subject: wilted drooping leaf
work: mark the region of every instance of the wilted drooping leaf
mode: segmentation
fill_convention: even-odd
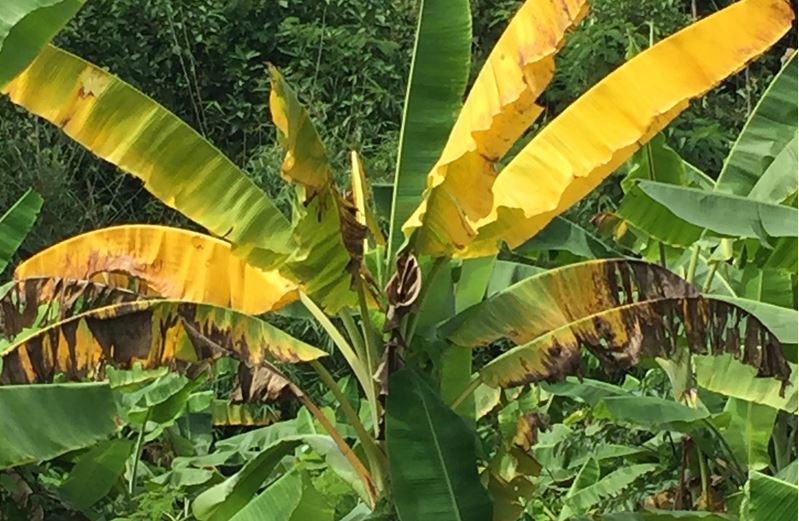
[[[12,346],[2,353],[3,363],[0,383],[28,383],[51,380],[57,373],[63,373],[70,379],[98,376],[104,364],[127,368],[139,361],[144,368],[174,365],[178,362],[192,362],[227,355],[235,356],[241,362],[253,367],[272,361],[291,363],[312,360],[326,355],[326,353],[292,337],[264,321],[224,308],[176,301],[149,300],[118,304],[85,312],[16,340]]]
[[[358,220],[356,207],[338,192],[335,186],[327,156],[319,136],[307,112],[293,91],[276,68],[271,67],[272,89],[270,96],[270,107],[273,120],[278,129],[279,141],[287,153],[281,168],[284,178],[298,185],[301,194],[298,222],[292,231],[298,247],[283,270],[285,275],[298,283],[307,294],[318,301],[327,312],[333,314],[345,305],[354,303],[353,287],[361,273],[367,227]]]
[[[88,281],[63,278],[34,277],[14,281],[4,294],[0,295],[0,338],[13,339],[26,329],[43,327],[93,309],[138,300],[140,295],[120,288],[116,288]]]
[[[517,345],[485,365],[480,372],[483,381],[491,385],[507,386],[542,380],[557,381],[582,370],[581,348],[585,347],[607,367],[625,368],[635,364],[643,357],[668,357],[674,352],[679,337],[684,336],[691,351],[702,354],[728,353],[756,368],[760,376],[774,376],[787,385],[790,370],[778,340],[754,317],[740,308],[726,302],[702,297],[695,288],[674,274],[660,267],[639,261],[607,260],[586,262],[548,271],[521,281],[451,319],[443,328],[449,340],[459,346],[476,347],[506,338]]]

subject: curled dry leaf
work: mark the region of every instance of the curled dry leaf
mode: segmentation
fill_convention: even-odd
[[[384,328],[385,332],[397,328],[399,319],[408,312],[416,301],[420,293],[422,284],[422,274],[416,257],[406,250],[396,261],[396,271],[385,287],[385,292],[389,306]]]
[[[287,394],[296,395],[291,389],[291,382],[286,378],[271,364],[249,369],[245,364],[239,364],[238,379],[236,386],[231,394],[231,401],[238,402],[275,401]]]

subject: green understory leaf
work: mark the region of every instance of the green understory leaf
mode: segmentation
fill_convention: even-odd
[[[15,203],[5,214],[0,217],[0,273],[4,270],[32,227],[44,201],[39,194],[29,189]]]
[[[51,459],[67,452],[91,446],[113,434],[117,428],[115,421],[116,411],[110,387],[105,383],[28,385],[22,386],[12,385],[0,386],[0,469]]]
[[[638,187],[651,198],[666,207],[678,217],[692,224],[712,231],[719,234],[736,237],[758,238],[773,237],[797,237],[797,230],[795,224],[799,218],[799,214],[795,208],[756,201],[744,197],[658,183],[650,181],[640,181]]]
[[[410,369],[401,369],[392,375],[389,384],[390,392],[387,400],[386,419],[386,442],[390,467],[390,474],[396,507],[402,521],[484,521],[491,518],[491,502],[477,475],[474,434],[463,419],[446,406],[423,379]]]
[[[797,367],[790,363],[792,372],[791,383],[781,397],[781,382],[772,378],[757,377],[757,369],[737,361],[728,354],[723,354],[718,356],[709,356],[699,355],[693,357],[697,384],[701,387],[713,392],[782,410],[793,413],[797,411]]]

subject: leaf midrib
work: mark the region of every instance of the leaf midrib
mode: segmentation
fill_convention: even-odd
[[[462,521],[461,513],[455,500],[455,495],[451,480],[449,475],[448,468],[444,460],[442,451],[438,439],[438,435],[430,414],[425,396],[420,387],[419,383],[415,382],[417,392],[421,398],[421,402],[424,410],[426,420],[430,429],[435,447],[437,456],[443,470],[444,478],[449,494],[449,498],[455,514],[458,521]]]

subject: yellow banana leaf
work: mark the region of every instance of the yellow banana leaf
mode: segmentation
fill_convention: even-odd
[[[372,210],[371,203],[371,197],[365,171],[360,158],[357,152],[353,150],[350,155],[351,161],[351,180],[353,204],[357,211],[356,221],[367,227],[369,233],[371,233],[376,245],[385,246],[386,240],[378,224],[377,218]],[[366,240],[363,248],[367,247]]]
[[[143,369],[232,355],[252,368],[271,362],[294,363],[309,361],[324,357],[326,353],[295,338],[262,320],[221,307],[170,300],[144,300],[113,305],[88,311],[17,338],[13,344],[0,354],[2,361],[1,384],[49,381],[58,373],[64,373],[70,380],[98,375],[104,364],[128,369],[139,361]]]
[[[516,14],[490,54],[467,98],[439,160],[428,175],[426,198],[403,226],[406,237],[418,229],[415,245],[418,252],[439,255],[464,247],[476,234],[467,219],[475,220],[486,215],[491,208],[490,190],[496,176],[494,165],[544,110],[535,101],[552,78],[555,69],[554,56],[563,43],[566,32],[580,21],[587,11],[586,0],[527,0]]]
[[[334,184],[324,148],[309,116],[295,94],[277,70],[271,67],[273,89],[270,95],[270,108],[273,120],[278,128],[280,141],[287,153],[282,167],[283,175],[290,181],[298,184],[304,193],[294,236],[298,247],[283,270],[284,274],[296,282],[329,313],[334,314],[343,306],[354,303],[353,282],[360,272],[367,228],[357,220],[357,211],[353,204],[338,193]]]
[[[289,223],[263,191],[213,145],[176,116],[147,96],[104,70],[56,47],[47,46],[28,67],[2,90],[13,102],[58,126],[69,136],[95,154],[142,180],[145,188],[169,206],[175,208],[216,235],[230,241],[238,247],[237,254],[257,260],[259,266],[271,268],[281,263],[292,250]]]
[[[231,308],[242,313],[259,314],[277,309],[297,298],[296,286],[274,271],[263,271],[249,265],[240,258],[232,254],[230,245],[224,241],[199,233],[172,227],[149,225],[126,225],[106,228],[76,236],[43,250],[19,265],[15,272],[16,280],[31,277],[62,277],[76,279],[96,279],[99,274],[121,274],[143,281],[155,294],[165,298],[191,301]],[[112,277],[106,281],[112,285],[127,283],[127,277]]]
[[[617,260],[599,260],[567,266],[525,279],[451,319],[443,328],[448,339],[456,345],[474,347],[505,339],[516,345],[480,369],[481,381],[492,386],[511,386],[533,381],[557,381],[570,374],[580,374],[582,366],[581,348],[585,347],[608,368],[628,368],[644,357],[668,357],[676,351],[683,337],[692,352],[717,354],[726,352],[756,368],[760,376],[774,376],[787,384],[791,371],[778,340],[761,322],[741,308],[723,301],[702,297],[693,286],[664,268],[639,261]]]
[[[310,195],[332,183],[332,177],[328,158],[318,132],[295,94],[285,81],[276,67],[269,65],[272,82],[272,90],[270,94],[270,109],[273,121],[277,127],[279,142],[287,152],[281,167],[281,173],[286,180],[297,183],[309,189]]]
[[[576,101],[539,133],[501,172],[493,186],[493,203],[489,214],[477,218],[467,212],[462,215],[472,229],[478,229],[478,238],[458,254],[464,258],[494,254],[502,240],[514,248],[535,234],[554,218],[592,191],[610,174],[689,105],[690,100],[705,93],[764,52],[790,29],[794,14],[787,0],[741,0],[662,41],[637,56],[609,75]]]

